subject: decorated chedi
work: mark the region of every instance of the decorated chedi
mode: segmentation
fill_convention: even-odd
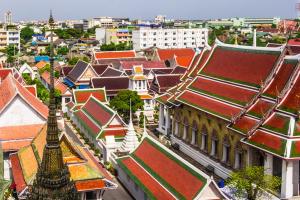
[[[74,200],[78,199],[77,191],[74,184],[70,179],[70,173],[67,167],[63,161],[63,157],[61,148],[59,142],[59,131],[57,123],[56,110],[55,98],[54,93],[54,73],[53,64],[54,60],[53,39],[51,35],[50,54],[50,86],[50,94],[49,113],[47,123],[47,131],[46,144],[44,148],[42,160],[40,164],[34,181],[32,186],[29,190],[30,192],[27,199],[34,200]],[[53,29],[54,21],[51,12],[50,16],[49,23],[52,33]]]

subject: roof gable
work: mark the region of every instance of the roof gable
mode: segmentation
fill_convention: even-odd
[[[164,61],[166,60],[173,59],[175,55],[176,56],[178,57],[185,56],[191,56],[193,58],[195,51],[191,48],[180,48],[176,49],[157,49],[156,51],[158,55],[159,59]]]
[[[207,175],[200,171],[159,143],[151,138],[146,136],[142,141],[135,151],[131,153],[128,157],[124,157],[117,160],[117,161],[120,166],[144,191],[150,198],[157,198],[162,197],[166,199],[192,199],[197,198],[202,192],[204,188],[212,182]],[[219,191],[216,195],[220,195],[219,198],[224,195]],[[154,189],[155,182],[160,183]]]
[[[106,95],[105,88],[98,88],[94,89],[74,89],[73,91],[73,95],[75,103],[76,104],[84,104],[90,97],[91,96],[95,97],[95,98],[104,103],[108,102],[107,101]]]
[[[133,51],[109,51],[95,52],[94,55],[95,59],[109,59],[126,58],[132,58],[136,57],[136,55],[135,51],[131,50]]]
[[[106,105],[101,102],[97,99],[95,97],[91,96],[81,109],[87,115],[96,122],[98,126],[102,127],[107,125],[113,118],[115,114],[115,112]]]

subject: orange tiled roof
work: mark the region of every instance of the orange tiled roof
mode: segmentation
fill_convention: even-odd
[[[98,59],[110,59],[127,58],[132,58],[136,57],[135,51],[105,51],[101,52],[96,52],[95,54],[95,58]]]
[[[22,148],[30,144],[31,142],[31,140],[14,140],[12,141],[2,141],[1,143],[3,152],[17,151]]]
[[[26,85],[28,86],[24,86],[30,93],[37,97],[37,94],[36,85]]]
[[[12,126],[0,127],[0,140],[18,140],[23,139],[34,138],[40,131],[44,125],[45,124],[33,124],[31,125],[26,125]]]
[[[148,94],[143,94],[145,95],[139,95],[142,100],[147,99],[152,99],[153,97],[152,96]]]
[[[78,181],[75,184],[77,191],[88,191],[92,190],[101,189],[105,187],[105,182],[102,180],[97,179],[95,180]]]
[[[186,56],[179,56],[175,58],[176,60],[177,65],[184,67],[187,67],[185,68],[189,67],[190,64],[193,59],[194,55],[190,55]]]
[[[46,63],[47,65],[48,63],[44,61],[41,61],[39,62],[34,66],[38,68],[39,69],[43,69],[41,68],[45,67]]]
[[[175,58],[173,57],[175,56],[180,57],[191,56],[193,57],[195,53],[195,51],[191,48],[180,48],[176,49],[158,49],[157,52],[158,56],[160,59],[161,60],[167,60]]]

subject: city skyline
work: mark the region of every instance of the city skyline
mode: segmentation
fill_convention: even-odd
[[[279,0],[265,0],[261,1],[257,0],[252,0],[251,3],[245,4],[246,1],[234,0],[229,0],[225,2],[218,0],[203,1],[191,0],[180,1],[176,0],[165,0],[162,2],[158,0],[148,1],[143,2],[143,1],[132,0],[128,1],[116,0],[105,0],[101,1],[93,0],[88,0],[84,1],[87,6],[84,8],[79,4],[75,4],[70,0],[66,0],[62,2],[58,0],[48,1],[45,0],[41,1],[34,0],[20,1],[11,1],[5,0],[1,2],[0,14],[3,16],[6,11],[10,10],[13,14],[13,21],[23,21],[42,19],[46,19],[50,9],[52,9],[57,20],[91,18],[101,16],[124,17],[128,17],[132,19],[152,19],[157,15],[162,14],[171,19],[211,19],[237,17],[270,17],[291,18],[295,18],[297,15],[295,7],[297,0],[291,0],[287,1]],[[4,21],[4,18],[0,16],[0,21]],[[178,8],[185,8],[187,9],[178,10]]]

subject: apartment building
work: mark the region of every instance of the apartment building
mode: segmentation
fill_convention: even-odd
[[[208,29],[204,28],[190,28],[186,29],[182,28],[178,29],[165,29],[161,28],[157,29],[151,28],[139,28],[141,29],[132,31],[132,36],[133,48],[136,50],[140,50],[152,47],[156,47],[164,49],[171,48],[191,48],[204,47],[208,39]]]
[[[0,49],[4,49],[5,48],[9,45],[14,45],[20,49],[20,30],[19,30],[15,28],[0,28]]]

